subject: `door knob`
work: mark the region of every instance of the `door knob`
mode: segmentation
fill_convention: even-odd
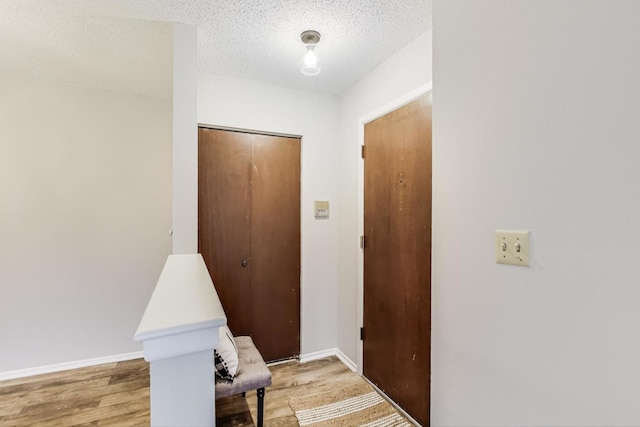
[[[241,263],[242,267],[246,267],[248,265],[248,261],[247,259],[243,259]]]

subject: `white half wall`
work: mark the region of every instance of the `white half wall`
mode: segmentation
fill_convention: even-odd
[[[336,169],[338,110],[335,96],[284,88],[241,79],[200,73],[198,80],[198,122],[202,124],[296,135],[302,135],[301,156],[301,308],[301,353],[305,354],[336,348],[336,285],[337,275],[336,240],[337,227],[335,218],[341,215],[336,205],[336,187],[342,184],[337,182]],[[313,200],[328,200],[330,204],[331,218],[327,220],[314,219]]]
[[[133,336],[170,248],[171,204],[171,100],[65,86],[0,75],[0,223],[4,225],[0,259],[0,372],[11,371],[140,351],[141,345],[133,341]]]
[[[640,284],[638,268],[640,256],[640,119],[640,85],[636,84],[640,70],[640,1],[473,1],[435,0],[434,5],[434,130],[432,380],[432,426],[603,426],[640,425],[640,308]],[[531,229],[531,268],[495,264],[493,230],[500,228]]]
[[[358,215],[358,196],[360,153],[358,136],[359,120],[431,81],[431,48],[432,38],[431,31],[428,31],[378,66],[344,93],[340,96],[340,117],[338,163],[339,190],[338,203],[339,212],[337,249],[338,255],[338,348],[352,361],[358,360],[359,327],[361,326],[361,316],[358,312],[359,297],[358,292],[358,279],[362,272],[358,269],[359,239],[362,231],[359,227]]]

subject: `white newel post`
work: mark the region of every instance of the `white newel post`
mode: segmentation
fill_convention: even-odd
[[[134,338],[143,343],[144,357],[150,364],[151,426],[215,426],[215,388],[213,366],[213,349],[218,343],[219,327],[226,324],[226,317],[201,254],[169,255]]]

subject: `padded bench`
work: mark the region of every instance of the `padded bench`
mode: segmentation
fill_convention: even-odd
[[[257,390],[257,426],[262,427],[263,421],[265,387],[272,385],[272,378],[271,373],[258,350],[249,336],[237,336],[235,340],[238,352],[238,367],[236,376],[232,382],[222,381],[217,380],[215,386],[215,394],[216,398],[240,394],[244,396],[247,391]]]

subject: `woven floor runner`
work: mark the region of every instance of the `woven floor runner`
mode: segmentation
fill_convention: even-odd
[[[328,426],[399,427],[412,427],[410,423],[396,411],[394,407],[381,396],[369,385],[369,384],[363,383],[326,393],[309,396],[291,398],[289,403],[297,418],[300,426]]]

